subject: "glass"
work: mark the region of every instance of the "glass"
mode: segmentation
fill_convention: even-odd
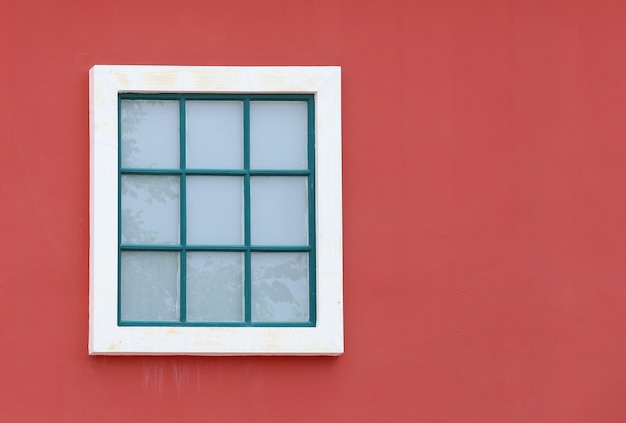
[[[307,121],[308,117],[307,102],[301,101],[251,101],[250,106],[250,157],[252,169],[307,169]]]
[[[255,245],[308,245],[308,204],[307,177],[284,177],[251,177],[251,242]]]
[[[178,101],[145,100],[121,100],[121,168],[179,168],[180,149],[179,142],[179,132],[180,124],[179,105]]]
[[[188,168],[229,169],[243,169],[243,103],[228,101],[186,101],[186,108],[187,125],[186,134],[186,162]]]
[[[177,176],[133,175],[122,175],[121,182],[122,195],[121,202],[121,235],[123,244],[179,244],[179,182]]]
[[[243,244],[243,178],[238,176],[188,176],[187,181],[187,244]]]
[[[187,287],[187,321],[196,321],[213,322],[236,321],[244,321],[243,290],[243,253],[235,252],[191,252],[186,255],[187,273],[186,279]]]
[[[309,320],[309,274],[308,253],[252,253],[251,261],[252,319],[255,322],[305,322]]]
[[[128,321],[179,321],[179,253],[173,252],[123,251],[121,255],[121,319]]]

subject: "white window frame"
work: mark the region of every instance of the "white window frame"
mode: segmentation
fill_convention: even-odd
[[[342,227],[341,154],[341,73],[339,67],[329,66],[294,67],[213,67],[97,65],[90,69],[90,268],[89,355],[338,355],[343,353]],[[124,92],[147,93],[239,93],[314,94],[315,98],[316,200],[316,293],[317,319],[315,327],[215,327],[117,326],[118,294],[118,94]]]

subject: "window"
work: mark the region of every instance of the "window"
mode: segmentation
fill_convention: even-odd
[[[91,139],[90,354],[339,354],[343,352],[341,249],[341,167],[340,80],[339,67],[208,67],[96,66],[90,71]]]
[[[118,289],[120,293],[119,325],[220,326],[315,326],[315,320],[315,228],[314,201],[314,134],[314,100],[312,95],[274,95],[120,94],[120,221],[118,238],[120,242]]]

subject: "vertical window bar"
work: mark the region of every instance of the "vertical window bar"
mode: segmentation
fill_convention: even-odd
[[[182,248],[180,252],[180,291],[179,295],[180,309],[180,322],[187,322],[186,316],[187,312],[186,277],[186,186],[186,100],[183,96],[179,102],[180,124],[179,132],[180,154],[180,166],[181,170],[180,181],[180,212],[179,241]]]
[[[308,146],[307,144],[308,162],[308,167],[310,174],[308,177],[308,214],[309,234],[308,238],[311,249],[309,253],[309,322],[316,325],[316,294],[317,290],[316,283],[316,252],[315,203],[315,103],[313,98],[308,98],[307,103],[308,119],[307,124]]]
[[[247,324],[251,322],[251,310],[252,306],[251,291],[251,252],[250,248],[251,244],[250,212],[250,103],[249,98],[244,98],[243,120],[244,130],[244,144],[243,148],[244,156],[244,169],[246,173],[244,177],[244,243],[246,247],[244,261],[245,265],[244,270],[244,320]]]
[[[118,247],[117,262],[117,316],[118,326],[121,321],[121,305],[122,301],[121,290],[121,250],[119,247],[121,243],[122,214],[121,203],[122,190],[121,185],[121,171],[122,149],[121,143],[122,137],[122,123],[121,118],[122,114],[121,110],[122,100],[120,95],[118,93],[117,109],[118,129],[117,139],[118,147],[117,145],[118,153],[118,186],[117,211],[118,215],[117,220],[117,234],[118,238],[117,243]]]

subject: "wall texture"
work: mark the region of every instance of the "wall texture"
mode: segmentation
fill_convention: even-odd
[[[626,165],[626,3],[607,0],[320,0],[305,2],[290,0],[129,0],[85,1],[3,0],[0,4],[0,199],[0,322],[0,414],[5,422],[343,422],[542,423],[623,422],[626,415]],[[87,352],[88,304],[88,69],[94,64],[263,65],[341,65],[343,70],[344,233],[346,352],[342,357],[88,357]]]

